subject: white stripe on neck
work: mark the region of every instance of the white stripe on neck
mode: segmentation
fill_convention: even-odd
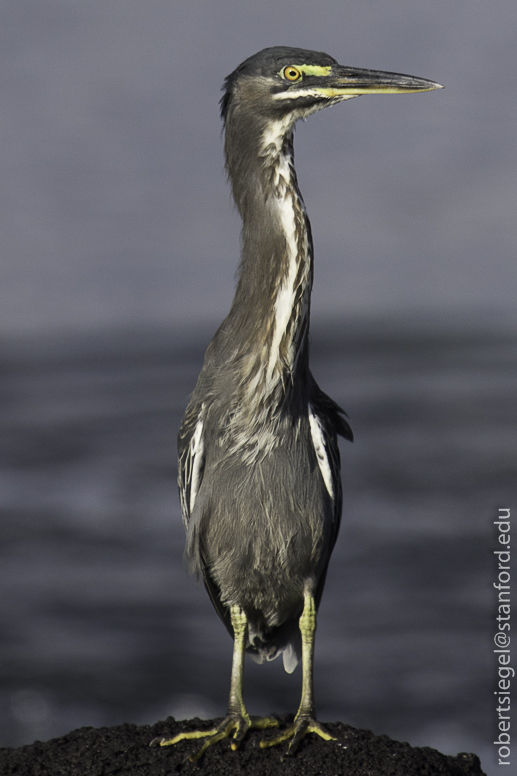
[[[296,230],[296,204],[300,210],[305,211],[305,204],[291,183],[292,153],[282,153],[285,138],[293,124],[292,116],[270,124],[263,135],[263,154],[274,167],[274,185],[277,193],[275,202],[278,216],[285,237],[288,271],[278,288],[274,304],[275,324],[266,373],[266,384],[271,385],[275,380],[276,372],[280,377],[284,365],[280,358],[280,347],[292,314],[299,285],[295,285],[301,263],[305,264],[300,284],[309,283],[310,263],[307,235],[305,234],[302,241],[302,256],[298,256],[299,248]],[[295,331],[293,331],[287,350],[288,368],[292,369],[296,355],[294,351],[294,339]],[[306,315],[307,299],[303,299],[301,314]]]

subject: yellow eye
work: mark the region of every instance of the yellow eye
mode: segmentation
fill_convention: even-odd
[[[290,81],[296,81],[300,79],[302,75],[299,69],[293,66],[288,66],[284,69],[283,74],[284,78]]]

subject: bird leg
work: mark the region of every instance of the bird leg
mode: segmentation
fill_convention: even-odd
[[[163,739],[159,742],[161,746],[173,745],[181,740],[208,737],[201,747],[189,756],[189,761],[194,762],[199,760],[206,750],[214,744],[233,735],[232,750],[237,750],[247,731],[251,728],[261,729],[278,726],[278,721],[271,717],[261,718],[250,717],[246,710],[243,699],[243,677],[246,641],[248,625],[246,615],[239,605],[232,605],[231,610],[231,620],[234,632],[234,643],[231,682],[227,715],[220,725],[209,730],[203,731],[198,730],[179,734],[170,739]]]
[[[335,740],[315,718],[313,679],[313,665],[316,624],[316,608],[313,594],[306,593],[304,599],[304,608],[299,623],[302,639],[302,667],[303,673],[301,702],[292,726],[276,737],[264,740],[260,744],[261,748],[271,747],[292,738],[287,754],[293,755],[296,751],[302,738],[308,733],[315,733],[325,740]]]

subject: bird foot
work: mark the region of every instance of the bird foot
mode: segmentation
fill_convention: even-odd
[[[278,721],[271,717],[260,718],[256,717],[251,717],[246,713],[242,714],[228,714],[224,720],[215,728],[204,731],[199,730],[181,733],[170,739],[154,739],[151,743],[155,742],[162,746],[174,745],[180,741],[208,737],[200,748],[191,754],[188,758],[192,763],[198,761],[209,747],[233,735],[231,746],[232,750],[236,751],[249,729],[262,729],[274,727],[278,727]]]
[[[325,740],[336,740],[317,720],[311,717],[297,717],[294,721],[293,725],[277,736],[273,738],[262,740],[259,747],[264,748],[274,746],[290,739],[292,739],[287,752],[288,755],[294,755],[303,737],[309,733],[315,733]]]

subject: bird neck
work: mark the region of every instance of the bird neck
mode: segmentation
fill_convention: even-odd
[[[243,221],[242,238],[242,254],[236,291],[230,314],[226,322],[231,328],[232,343],[237,343],[236,355],[240,365],[242,384],[253,394],[273,394],[279,387],[282,395],[296,382],[302,384],[307,373],[310,301],[313,273],[313,250],[310,224],[298,186],[294,163],[292,127],[279,121],[258,127],[256,120],[246,133],[238,126],[238,139],[232,126],[227,124],[226,133],[227,168],[232,185],[233,195]]]

